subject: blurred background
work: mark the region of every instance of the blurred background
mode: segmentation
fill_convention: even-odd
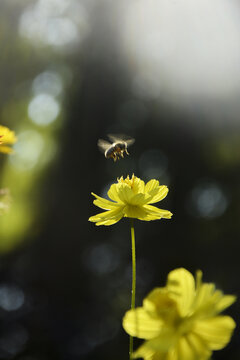
[[[137,305],[141,304],[143,298],[154,286],[163,286],[168,272],[174,268],[182,266],[193,272],[202,268],[205,281],[213,282],[226,293],[239,294],[240,176],[240,6],[238,0],[163,0],[159,1],[151,0],[0,0],[0,124],[7,126],[16,132],[18,138],[13,155],[0,154],[0,188],[9,188],[8,211],[3,210],[0,219],[0,358],[25,360],[84,359],[94,360],[109,359],[128,359],[128,338],[121,326],[121,318],[130,305],[131,271],[130,229],[128,218],[110,227],[97,227],[87,219],[100,211],[92,203],[91,191],[103,196],[117,177],[134,174],[146,181],[153,177],[169,187],[169,196],[158,206],[174,213],[173,219],[150,222],[136,221],[137,257]],[[106,138],[107,133],[123,133],[135,138],[136,142],[129,150],[131,155],[116,163],[103,157],[97,148],[97,138]],[[231,342],[226,349],[214,353],[213,359],[240,359],[240,338],[237,329]],[[239,301],[227,311],[239,322]]]

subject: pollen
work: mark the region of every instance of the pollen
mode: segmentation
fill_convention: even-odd
[[[123,177],[123,176],[119,179],[117,179],[119,183],[124,183],[126,184],[133,189],[134,187],[134,183],[135,177],[133,173],[131,180],[129,177],[129,174],[125,180]]]

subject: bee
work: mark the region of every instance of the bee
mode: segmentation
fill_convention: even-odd
[[[128,146],[132,145],[135,141],[133,138],[130,138],[124,135],[115,135],[109,134],[108,137],[112,142],[111,144],[110,142],[100,139],[98,141],[98,146],[100,150],[100,151],[104,152],[105,158],[111,158],[115,161],[119,160],[124,157],[124,153],[128,154],[129,156],[128,150]]]

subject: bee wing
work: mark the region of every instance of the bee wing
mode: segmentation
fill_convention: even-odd
[[[131,139],[126,140],[126,142],[128,146],[132,145],[135,141],[135,139],[133,138],[129,138]]]
[[[112,142],[125,141],[126,136],[121,134],[109,134],[107,135],[108,137]]]
[[[108,134],[108,138],[113,142],[118,142],[118,141],[122,142],[122,141],[126,142],[129,146],[133,144],[135,141],[136,140],[126,135],[122,134]]]
[[[104,153],[111,145],[109,142],[102,139],[99,139],[97,143],[99,150]]]

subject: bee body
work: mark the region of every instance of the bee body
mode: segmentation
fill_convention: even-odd
[[[126,140],[122,140],[122,137],[117,136],[113,135],[108,135],[109,139],[113,141],[113,143],[112,144],[104,140],[100,139],[98,141],[98,146],[101,151],[104,151],[105,158],[110,159],[108,158],[112,158],[115,162],[116,161],[120,159],[125,157],[124,156],[125,152],[128,156],[129,155],[128,150],[128,145],[129,145],[133,144],[134,140],[135,139],[130,138]]]

